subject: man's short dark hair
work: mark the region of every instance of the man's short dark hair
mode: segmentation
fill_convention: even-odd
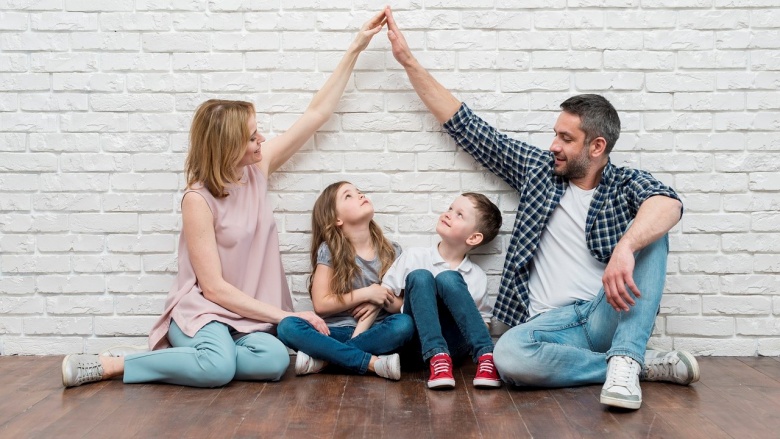
[[[571,97],[564,101],[560,106],[562,110],[570,114],[579,116],[581,120],[580,127],[586,134],[585,144],[588,145],[594,139],[598,137],[603,137],[606,141],[606,153],[609,154],[613,148],[619,137],[621,126],[619,117],[617,111],[607,99],[602,96],[594,94],[583,94]]]
[[[493,240],[497,235],[502,224],[502,217],[499,208],[488,198],[482,194],[470,192],[466,192],[461,195],[470,199],[474,206],[477,213],[477,232],[482,233],[483,239],[480,245],[486,244]]]

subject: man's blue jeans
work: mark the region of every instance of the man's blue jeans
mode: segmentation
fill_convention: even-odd
[[[546,312],[507,331],[497,342],[494,354],[494,362],[503,380],[509,383],[520,386],[565,387],[606,382],[607,359],[616,355],[629,356],[643,366],[646,345],[650,336],[659,307],[665,280],[669,237],[665,235],[636,254],[633,278],[641,294],[629,311],[617,312],[607,303],[603,287],[592,301],[582,301]]]
[[[493,351],[493,341],[460,272],[450,270],[442,272],[435,277],[430,271],[421,269],[410,272],[406,279],[404,313],[410,315],[414,320],[421,347],[422,359],[426,362],[437,353],[449,353],[454,359],[470,353],[475,362],[482,355]]]
[[[414,328],[411,318],[403,314],[391,314],[379,322],[374,323],[369,329],[355,337],[351,338],[356,326],[329,326],[330,336],[319,333],[309,322],[298,317],[287,317],[280,322],[277,328],[277,336],[286,345],[296,350],[301,351],[314,358],[321,359],[356,373],[365,374],[372,356],[386,354],[395,350],[411,339],[414,333]]]

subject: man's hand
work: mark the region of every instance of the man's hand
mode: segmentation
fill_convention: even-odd
[[[635,305],[634,297],[640,298],[641,294],[633,279],[633,272],[635,265],[635,261],[633,253],[627,246],[623,246],[619,243],[615,248],[602,278],[606,299],[609,304],[617,311],[629,311],[631,306]]]
[[[385,15],[387,20],[388,30],[388,38],[390,41],[394,58],[404,67],[408,66],[415,60],[404,37],[398,28],[396,23],[394,20],[391,9],[388,5],[385,9]]]

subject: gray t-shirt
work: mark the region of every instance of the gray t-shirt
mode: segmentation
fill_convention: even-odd
[[[381,263],[378,256],[374,259],[370,261],[364,259],[356,255],[356,262],[360,270],[360,274],[353,281],[353,289],[363,288],[375,283],[381,284],[380,272],[381,270]],[[331,326],[356,326],[357,322],[348,310],[343,312],[334,314],[324,318],[325,322]],[[329,247],[323,242],[318,249],[317,258],[317,264],[320,264],[332,267],[332,256]],[[391,242],[395,251],[396,259],[400,256],[402,249],[396,242]],[[385,310],[381,310],[375,322],[383,320],[388,314]]]

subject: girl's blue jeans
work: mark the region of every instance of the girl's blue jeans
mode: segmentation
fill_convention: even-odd
[[[314,358],[325,360],[329,363],[360,374],[366,373],[372,355],[381,355],[395,351],[413,337],[414,327],[410,317],[403,314],[391,314],[381,321],[375,323],[366,331],[353,338],[354,326],[329,326],[330,332],[329,336],[320,333],[307,321],[298,317],[287,317],[280,322],[277,329],[279,339],[291,348],[305,353]]]

